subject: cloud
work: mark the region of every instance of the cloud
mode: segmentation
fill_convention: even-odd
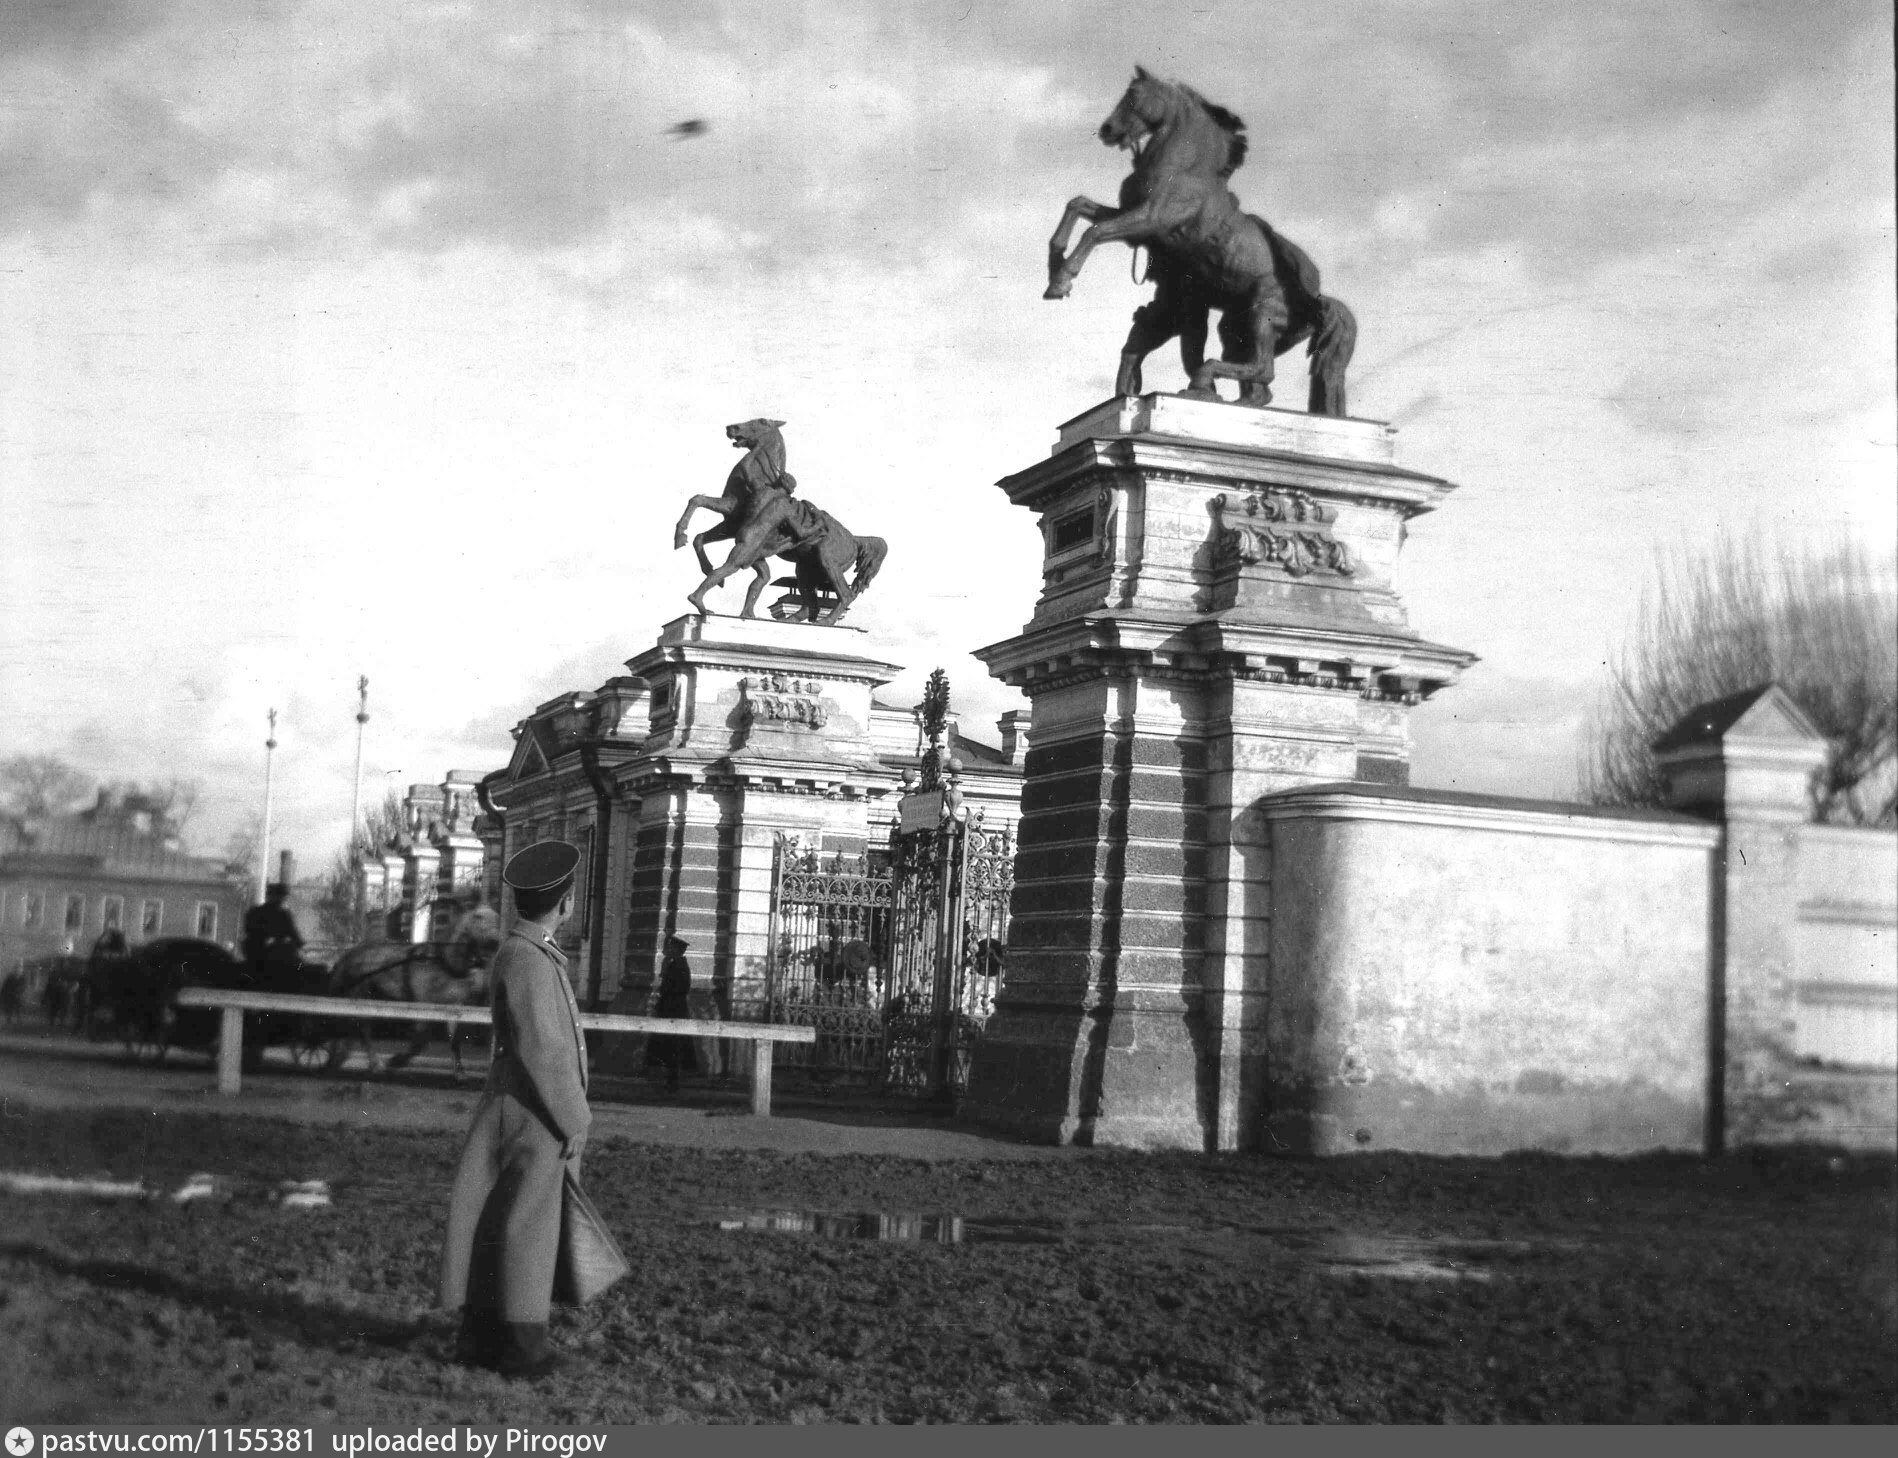
[[[1499,672],[1478,664],[1458,685],[1443,691],[1411,714],[1413,781],[1424,787],[1549,799],[1571,798],[1575,793],[1592,690],[1573,680]]]
[[[109,48],[162,21],[162,7],[137,0],[13,0],[0,11],[0,59],[49,53],[64,57]]]
[[[649,642],[697,576],[668,533],[688,494],[717,488],[732,459],[719,427],[755,413],[790,419],[793,465],[807,496],[892,548],[862,619],[908,671],[889,692],[906,702],[941,662],[966,713],[1012,702],[966,651],[1017,632],[1038,587],[1037,534],[987,483],[1041,455],[1057,421],[1104,396],[1135,303],[1122,249],[1096,259],[1069,302],[1040,303],[1045,240],[1067,196],[1113,196],[1126,162],[1094,137],[1138,60],[1245,114],[1255,142],[1239,195],[1309,249],[1362,323],[1353,406],[1401,422],[1403,464],[1465,483],[1442,511],[1415,524],[1403,586],[1420,629],[1486,655],[1468,682],[1419,712],[1418,769],[1486,788],[1560,789],[1561,692],[1581,694],[1659,535],[1788,511],[1889,531],[1892,435],[1889,13],[1863,5],[1171,5],[502,3],[366,6],[351,0],[153,2],[134,6],[39,5],[0,11],[0,476],[19,560],[0,576],[0,728],[53,746],[76,725],[103,762],[190,758],[228,787],[207,823],[255,800],[263,706],[286,708],[279,834],[313,845],[346,813],[356,672],[372,676],[371,750],[419,781],[506,755],[506,728],[553,691],[592,687]],[[687,146],[665,135],[685,115],[712,123]],[[1155,355],[1149,383],[1177,387],[1177,360]],[[1290,355],[1280,399],[1301,394]]]
[[[1857,145],[1849,112],[1881,78],[1890,19],[1868,5],[1615,5],[1567,15],[1491,6],[1375,7],[1376,23],[1267,5],[1142,14],[1117,4],[917,6],[898,18],[851,4],[727,6],[683,16],[677,6],[551,2],[366,8],[338,1],[260,12],[235,0],[99,11],[100,23],[72,22],[85,51],[22,45],[0,71],[17,140],[5,151],[7,222],[22,228],[105,204],[191,210],[234,244],[438,252],[476,243],[535,253],[611,248],[640,218],[697,220],[712,240],[698,262],[733,274],[803,257],[905,259],[946,234],[973,238],[998,204],[1034,197],[1045,215],[1076,185],[1110,192],[1119,164],[1091,136],[1136,60],[1189,67],[1197,87],[1251,117],[1256,161],[1236,178],[1242,197],[1294,234],[1360,238],[1331,259],[1386,270],[1419,252],[1481,250],[1506,240],[1549,269],[1655,247],[1820,170],[1865,177],[1886,153]],[[681,114],[708,118],[713,129],[689,148],[670,145],[665,131]],[[34,8],[27,33],[66,35],[49,8]]]

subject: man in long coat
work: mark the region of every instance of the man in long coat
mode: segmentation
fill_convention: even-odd
[[[487,1084],[464,1146],[452,1196],[441,1269],[440,1302],[443,1309],[462,1311],[460,1358],[516,1376],[542,1376],[559,1365],[546,1335],[560,1239],[564,1175],[569,1166],[576,1175],[590,1120],[585,1049],[578,1010],[554,936],[571,912],[578,850],[567,842],[546,841],[527,847],[511,858],[503,872],[520,918],[500,946],[490,969],[493,1051]]]
[[[247,910],[243,920],[242,953],[254,976],[267,982],[293,978],[298,967],[303,939],[286,902],[290,888],[284,881],[268,884],[264,902]]]

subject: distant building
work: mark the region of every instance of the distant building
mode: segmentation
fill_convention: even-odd
[[[461,897],[471,888],[481,888],[492,897],[480,828],[481,815],[476,792],[478,773],[452,769],[440,785],[411,784],[403,801],[401,826],[380,849],[378,859],[366,861],[359,867],[361,903],[369,920],[368,933],[419,943],[446,938],[460,912]]]
[[[108,789],[84,812],[25,821],[0,817],[0,968],[11,972],[48,955],[86,955],[101,934],[116,927],[131,947],[163,936],[199,937],[234,949],[241,935],[243,913],[249,901],[247,883],[231,879],[221,858],[192,855],[183,849],[176,829],[151,802],[136,794],[116,795]]]

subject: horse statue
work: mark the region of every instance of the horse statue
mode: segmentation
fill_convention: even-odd
[[[1162,80],[1137,67],[1133,82],[1098,131],[1103,144],[1130,150],[1135,161],[1114,208],[1079,195],[1070,201],[1050,241],[1047,299],[1066,298],[1093,247],[1114,241],[1147,248],[1155,296],[1137,311],[1122,353],[1115,391],[1123,396],[1141,393],[1141,365],[1148,353],[1177,335],[1190,383],[1186,396],[1216,400],[1216,378],[1236,380],[1242,404],[1262,407],[1270,401],[1275,357],[1304,340],[1311,360],[1309,413],[1342,417],[1346,412],[1345,371],[1356,345],[1356,321],[1344,304],[1321,293],[1319,271],[1307,255],[1258,217],[1244,213],[1226,181],[1246,157],[1248,143],[1242,119],[1179,83]],[[1220,309],[1221,360],[1205,360],[1209,310]],[[1073,227],[1081,218],[1090,223],[1071,255],[1066,251]]]
[[[327,996],[392,1002],[486,1006],[489,984],[485,962],[467,955],[465,946],[378,940],[356,945],[343,953],[331,969],[325,991]],[[435,1024],[420,1020],[411,1026],[408,1047],[388,1060],[389,1067],[403,1068],[432,1042]],[[449,1022],[448,1037],[456,1080],[463,1078],[461,1024]],[[371,1044],[368,1023],[357,1023],[356,1034],[373,1071],[382,1071],[382,1061]],[[345,1038],[332,1042],[330,1064],[339,1067],[343,1060]]]
[[[701,614],[706,613],[705,594],[747,567],[757,575],[748,588],[741,616],[754,617],[757,600],[770,581],[769,559],[775,555],[793,563],[803,620],[834,624],[877,575],[887,552],[887,544],[879,537],[853,535],[825,511],[794,497],[795,479],[785,468],[785,449],[779,420],[757,419],[726,426],[726,435],[745,455],[728,476],[723,496],[693,495],[675,528],[675,549],[685,546],[692,513],[702,509],[717,512],[724,520],[691,539],[705,578],[687,598]],[[715,569],[705,549],[706,542],[736,540],[725,562]]]

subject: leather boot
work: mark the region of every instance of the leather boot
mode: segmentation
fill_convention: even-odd
[[[523,1378],[538,1378],[556,1371],[564,1365],[564,1358],[549,1344],[547,1324],[507,1322],[502,1326],[499,1357],[492,1366],[504,1376]]]
[[[463,1307],[460,1328],[455,1342],[454,1359],[461,1364],[486,1367],[494,1365],[501,1353],[502,1325],[499,1312],[495,1308]]]

